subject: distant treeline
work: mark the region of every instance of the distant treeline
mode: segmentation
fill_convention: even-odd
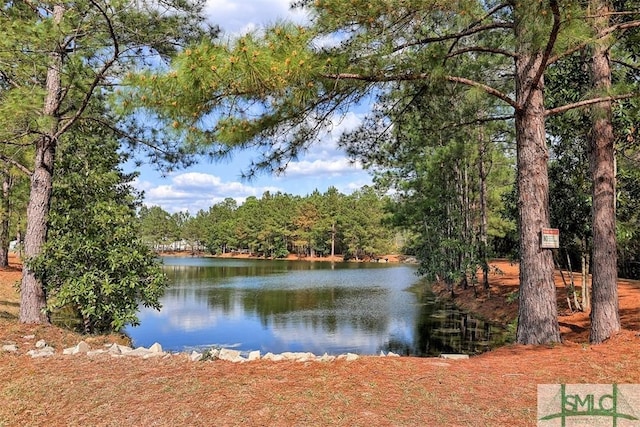
[[[159,207],[142,207],[139,212],[143,239],[156,250],[208,251],[213,254],[222,254],[232,252],[250,253],[260,257],[283,258],[291,254],[302,256],[340,256],[357,259],[372,258],[401,250],[403,240],[391,225],[385,208],[391,201],[389,197],[377,194],[372,187],[366,187],[349,195],[342,194],[333,186],[324,193],[316,192],[303,197],[288,194],[264,192],[262,198],[250,197],[240,205],[231,197],[193,215],[182,212],[171,214]]]

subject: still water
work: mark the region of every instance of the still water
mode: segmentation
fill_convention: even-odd
[[[162,311],[142,308],[139,316],[141,323],[139,327],[128,327],[126,331],[136,346],[149,346],[158,341],[165,350],[178,351],[202,350],[213,347],[235,348],[244,352],[255,350],[274,353],[305,351],[321,354],[341,354],[349,352],[365,355],[391,351],[404,355],[428,356],[454,352],[471,354],[485,351],[502,343],[506,335],[502,330],[458,311],[451,305],[436,300],[416,274],[416,266],[408,265],[369,263],[340,263],[198,258],[163,258],[165,269],[171,283],[161,301]]]

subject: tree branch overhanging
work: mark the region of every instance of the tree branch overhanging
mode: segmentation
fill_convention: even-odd
[[[89,122],[94,122],[112,131],[118,137],[129,141],[134,144],[138,144],[146,146],[159,153],[165,154],[170,154],[169,150],[165,150],[158,146],[153,144],[148,140],[143,139],[134,137],[118,128],[108,121],[95,117],[83,117],[82,120]]]
[[[496,29],[510,29],[514,27],[511,23],[501,22],[497,22],[465,30],[458,33],[445,35],[436,37],[429,37],[399,45],[394,48],[392,52],[396,53],[407,48],[426,44],[446,41],[451,40],[457,40],[461,38],[479,33],[487,30]]]
[[[95,90],[106,75],[107,71],[115,64],[118,59],[120,52],[119,41],[110,18],[105,10],[96,1],[91,0],[91,4],[96,8],[103,17],[107,26],[110,37],[113,42],[113,52],[111,56],[102,66],[97,72],[93,80],[90,84],[80,105],[73,116],[62,125],[58,131],[56,137],[58,137],[63,134],[72,126],[73,126],[88,107]]]
[[[508,4],[504,3],[495,6],[490,10],[481,18],[475,21],[466,27],[465,31],[469,31],[479,25],[483,21],[498,11],[508,6]],[[443,63],[448,59],[454,56],[453,53],[455,48],[460,41],[463,36],[455,39],[449,48],[447,54]],[[516,56],[512,53],[504,50],[502,52],[494,51],[492,53],[500,53],[507,56]],[[477,51],[482,51],[482,48],[475,48],[479,50]],[[491,52],[490,50],[485,52]]]
[[[541,60],[539,69],[538,69],[534,78],[531,83],[531,87],[533,88],[538,86],[548,66],[549,60],[559,34],[561,25],[561,19],[560,12],[557,0],[551,0],[550,5],[553,15],[553,25]],[[534,91],[529,90],[529,92],[525,104],[528,104]]]
[[[633,64],[632,64],[619,60],[612,59],[611,62],[619,65],[623,67],[628,68],[635,71],[640,71],[640,66]]]
[[[404,81],[427,80],[433,77],[429,73],[420,73],[414,74],[410,73],[398,75],[383,75],[379,76],[356,74],[358,73],[340,73],[336,74],[325,74],[320,77],[336,80],[358,80],[373,83],[380,83],[396,81]],[[454,83],[458,83],[483,90],[484,92],[501,100],[515,109],[517,105],[513,99],[506,94],[490,86],[473,80],[455,76],[445,76],[441,79]]]
[[[561,59],[570,55],[586,47],[590,44],[596,41],[604,38],[616,31],[629,29],[636,28],[640,27],[640,20],[634,21],[617,24],[609,27],[603,30],[593,38],[578,44],[567,50],[549,58],[548,64],[554,63]]]
[[[465,48],[450,52],[447,56],[447,58],[451,58],[465,53],[474,52],[492,53],[501,55],[512,58],[515,58],[516,56],[514,52],[503,49],[484,47],[469,47]]]
[[[558,114],[563,113],[570,110],[584,107],[592,105],[597,103],[611,101],[617,101],[631,98],[635,97],[640,96],[640,93],[629,93],[625,94],[612,96],[601,97],[589,99],[551,109],[545,110],[545,117]]]
[[[26,175],[30,177],[32,175],[32,171],[22,164],[14,159],[5,155],[1,153],[0,154],[0,161],[4,162],[10,165],[15,167],[25,174]]]

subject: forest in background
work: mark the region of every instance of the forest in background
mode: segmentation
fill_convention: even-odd
[[[285,258],[290,254],[306,257],[340,256],[346,259],[374,259],[388,253],[399,253],[404,246],[401,232],[393,228],[386,208],[391,201],[389,197],[381,197],[371,188],[364,188],[349,195],[342,194],[332,186],[324,193],[315,192],[305,197],[286,194],[265,192],[261,198],[250,197],[241,204],[230,198],[211,206],[208,211],[201,210],[192,216],[187,211],[171,214],[156,206],[150,208],[143,206],[139,212],[142,239],[157,251],[171,251],[206,252],[219,255],[235,252],[266,258]]]

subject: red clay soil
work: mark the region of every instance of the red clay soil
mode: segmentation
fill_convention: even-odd
[[[404,357],[398,358],[364,357],[352,362],[252,362],[240,364],[219,361],[191,362],[184,356],[156,359],[117,358],[109,356],[62,356],[61,349],[75,344],[83,337],[54,327],[21,325],[17,322],[18,296],[12,285],[20,279],[19,267],[14,261],[12,268],[0,272],[0,344],[18,344],[18,354],[0,351],[0,426],[234,426],[519,426],[536,425],[537,385],[565,383],[640,383],[640,285],[636,282],[620,280],[620,309],[624,331],[597,347],[588,343],[588,314],[567,312],[562,280],[558,280],[558,298],[564,344],[540,346],[510,345],[467,360]],[[490,295],[475,298],[472,290],[457,293],[457,303],[471,308],[487,319],[511,322],[517,313],[517,303],[510,296],[517,288],[517,266],[502,261],[495,264],[503,273],[492,275]],[[57,349],[57,356],[33,359],[25,354],[41,338]],[[94,348],[119,337],[91,337],[89,341]]]

